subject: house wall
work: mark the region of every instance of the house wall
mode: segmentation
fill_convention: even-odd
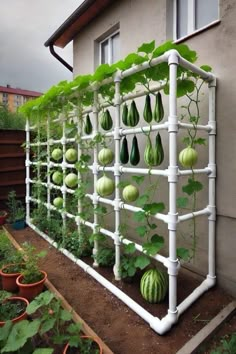
[[[216,231],[217,249],[217,270],[218,282],[236,296],[236,276],[235,272],[236,252],[236,210],[235,206],[236,194],[236,185],[235,181],[236,169],[235,157],[236,153],[236,141],[234,135],[236,131],[236,107],[234,103],[236,88],[236,73],[234,69],[235,61],[236,28],[235,24],[236,10],[236,4],[234,0],[220,0],[220,24],[208,29],[203,32],[191,37],[184,42],[198,52],[198,65],[206,64],[211,65],[218,80],[217,91],[217,104],[216,108],[217,120],[217,223]],[[93,72],[95,63],[94,56],[95,40],[99,38],[113,26],[119,23],[120,27],[121,53],[121,58],[134,50],[142,43],[155,39],[157,45],[169,38],[170,28],[169,0],[149,0],[148,2],[140,0],[123,0],[116,3],[107,9],[76,37],[74,41],[74,75],[82,74]],[[201,274],[207,274],[207,221],[198,218],[199,229],[197,245],[196,259],[186,266]],[[206,203],[207,190],[201,196],[199,202],[200,207]],[[200,160],[207,161],[206,150],[200,149]],[[203,97],[203,116],[207,114],[207,100]],[[159,191],[162,197],[167,191],[167,184]],[[144,141],[140,141],[140,151],[144,148]],[[187,224],[184,231],[189,230]],[[169,151],[166,144],[166,151]]]

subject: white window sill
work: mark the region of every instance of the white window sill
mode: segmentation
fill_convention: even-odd
[[[216,20],[214,21],[209,24],[205,26],[200,29],[199,29],[192,33],[178,39],[173,42],[177,44],[185,41],[186,41],[186,40],[195,36],[207,30],[212,27],[216,26],[216,25],[220,24],[221,20]]]

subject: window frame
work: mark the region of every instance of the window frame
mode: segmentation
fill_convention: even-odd
[[[198,29],[195,28],[196,24],[196,8],[195,3],[196,5],[196,0],[188,0],[188,15],[187,30],[187,34],[184,36],[178,38],[177,33],[178,35],[178,22],[177,15],[178,17],[177,8],[177,1],[179,0],[173,0],[173,40],[176,42],[181,41],[186,38],[190,37],[195,34],[199,33],[210,27],[214,26],[216,24],[220,23],[220,4],[219,0],[218,1],[218,19],[217,19],[202,27]]]
[[[112,63],[112,39],[115,35],[119,34],[120,36],[120,29],[117,29],[104,38],[103,40],[99,41],[99,65],[103,64],[102,63],[102,44],[107,41],[108,41],[108,64],[111,65]]]

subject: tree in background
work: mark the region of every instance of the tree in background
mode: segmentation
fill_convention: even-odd
[[[11,129],[24,130],[25,126],[25,122],[24,118],[20,113],[16,112],[10,112],[7,107],[7,106],[0,104],[0,129]]]

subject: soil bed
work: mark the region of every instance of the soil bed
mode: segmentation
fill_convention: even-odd
[[[46,271],[50,280],[76,311],[95,331],[100,338],[106,343],[115,354],[128,354],[132,353],[139,354],[154,354],[158,353],[165,354],[174,354],[193,336],[226,305],[232,300],[232,297],[223,292],[221,289],[216,287],[205,294],[181,316],[178,323],[165,336],[160,336],[151,329],[149,325],[107,290],[76,265],[34,232],[32,229],[28,228],[18,231],[13,230],[8,226],[7,228],[19,244],[25,241],[31,242],[39,250],[47,250],[47,255],[43,261],[42,265],[42,269]],[[145,302],[142,298],[139,291],[139,277],[136,278],[132,284],[121,282],[116,282],[113,278],[111,269],[100,268],[96,270],[110,280],[133,299],[154,315],[161,318],[166,315],[168,306],[167,299],[163,304],[152,305]],[[180,272],[178,279],[178,304],[199,285],[199,281],[189,274]],[[91,264],[91,260],[85,259],[86,262]]]

